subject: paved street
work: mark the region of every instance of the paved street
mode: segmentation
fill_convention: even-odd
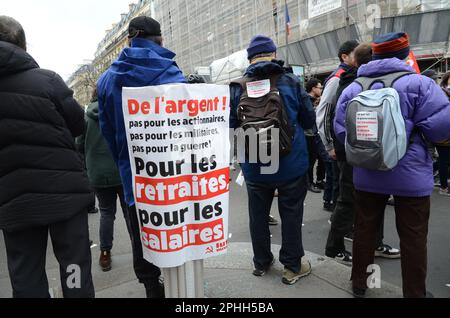
[[[209,297],[224,297],[228,296],[241,297],[331,297],[343,298],[350,296],[343,285],[348,284],[349,268],[338,266],[319,257],[324,254],[324,249],[329,229],[328,219],[331,215],[322,210],[321,196],[309,193],[306,202],[304,235],[304,247],[313,254],[308,254],[312,261],[317,263],[316,274],[303,283],[291,289],[283,286],[280,281],[281,264],[277,264],[276,270],[263,282],[273,287],[272,293],[260,290],[262,282],[254,279],[250,274],[251,267],[250,244],[248,228],[246,190],[233,183],[231,198],[230,227],[232,248],[227,258],[222,260],[209,260],[206,265],[206,289]],[[450,198],[434,195],[429,240],[429,267],[428,288],[437,297],[450,297],[450,288],[445,285],[450,283]],[[119,213],[116,228],[116,237],[114,251],[114,270],[107,274],[101,273],[97,265],[99,253],[98,247],[93,247],[93,273],[98,297],[142,297],[144,293],[142,287],[137,284],[131,266],[130,245],[123,218]],[[388,297],[389,293],[398,296],[401,285],[400,261],[377,260],[382,267],[382,280],[390,287],[381,297]],[[12,296],[8,275],[3,237],[0,237],[0,298]],[[386,216],[385,242],[395,247],[399,247],[399,240],[395,230],[395,218],[393,208],[388,208]],[[49,246],[47,264],[50,286],[58,286],[58,277],[57,264]],[[99,215],[90,215],[90,226],[92,239],[98,244]],[[280,226],[272,228],[274,252],[281,243]],[[243,285],[229,283],[233,281],[240,282],[243,276],[249,280]],[[273,213],[278,218],[277,205],[275,201]],[[339,276],[339,283],[334,281],[334,276]],[[347,248],[351,250],[350,243]]]

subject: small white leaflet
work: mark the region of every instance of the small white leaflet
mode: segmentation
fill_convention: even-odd
[[[270,92],[271,84],[270,86],[270,81],[271,80],[268,79],[264,80],[252,82],[247,83],[247,92],[249,97],[252,98],[258,98],[262,97],[266,95]]]
[[[378,141],[378,112],[358,112],[356,115],[356,119],[357,141],[370,141],[374,142]]]
[[[242,171],[241,171],[236,181],[237,184],[242,187],[244,185],[245,179]]]

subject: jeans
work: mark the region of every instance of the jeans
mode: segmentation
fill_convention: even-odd
[[[395,196],[395,206],[397,230],[400,238],[400,247],[402,254],[401,262],[402,266],[403,288],[404,298],[424,298],[426,294],[427,260],[427,241],[430,212],[430,197],[417,198],[399,197]],[[353,247],[353,264],[352,275],[353,287],[361,289],[367,289],[367,281],[368,277],[367,270],[369,265],[374,264],[374,250],[376,246],[376,234],[382,221],[385,209],[389,196],[371,193],[355,191],[356,218],[355,235]]]
[[[124,199],[124,195],[122,186],[116,186],[118,187],[102,188],[96,188],[95,191],[97,197],[99,201],[100,217],[100,248],[103,253],[105,251],[110,252],[113,247],[114,227],[114,223],[116,218],[117,206],[117,198],[119,198],[120,203],[124,216],[127,226],[128,232],[130,232],[129,224],[127,214],[127,207]]]
[[[132,246],[133,260],[134,271],[140,283],[149,286],[155,286],[158,282],[161,272],[159,268],[148,262],[144,259],[143,254],[142,245],[140,237],[140,227],[135,206],[131,207],[126,207],[124,202],[123,187],[115,187],[117,188],[101,189],[95,189],[100,203],[101,217],[101,228],[100,232],[102,251],[107,251],[111,247],[112,249],[113,233],[113,229],[116,211],[116,205],[117,197],[119,197],[130,237]]]
[[[55,256],[59,263],[62,288],[64,298],[94,298],[95,294],[91,272],[92,259],[89,240],[88,221],[87,211],[84,211],[65,221],[45,226],[39,226],[21,231],[13,232],[3,231],[5,242],[8,266],[14,298],[50,298],[48,279],[46,273],[46,259],[48,239],[50,235]],[[79,285],[72,286],[74,279],[74,270],[79,272]]]
[[[450,160],[450,147],[437,147],[437,148],[439,155],[439,171],[441,187],[443,189],[448,189],[449,186],[448,181],[449,176]]]
[[[282,246],[279,261],[288,269],[297,273],[301,271],[301,260],[305,255],[302,240],[302,227],[304,207],[304,202],[307,193],[306,176],[292,180],[278,183],[259,183],[247,182],[247,187],[249,202],[250,228],[254,255],[254,264],[256,269],[266,270],[269,267],[274,257],[271,251],[271,242],[269,226],[269,217],[274,197],[275,190],[278,190],[279,195],[278,199],[279,211],[282,223]]]

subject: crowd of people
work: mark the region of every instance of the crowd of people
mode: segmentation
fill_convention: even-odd
[[[375,262],[374,258],[401,259],[404,297],[426,298],[427,244],[430,202],[436,178],[439,174],[440,194],[450,196],[448,183],[450,159],[450,73],[444,76],[439,87],[436,77],[417,74],[406,62],[411,50],[408,35],[400,32],[380,36],[372,43],[345,42],[336,54],[342,64],[323,82],[313,77],[304,85],[277,57],[277,47],[271,38],[260,35],[253,37],[247,49],[250,65],[242,78],[230,83],[230,128],[236,129],[250,126],[257,131],[275,125],[282,133],[279,170],[273,174],[263,174],[259,162],[240,162],[247,189],[254,268],[253,275],[261,278],[271,269],[276,259],[271,250],[270,226],[279,224],[270,214],[274,197],[278,198],[279,214],[281,218],[282,246],[278,260],[284,267],[282,282],[290,286],[312,273],[313,268],[306,258],[302,238],[304,204],[308,191],[317,194],[323,192],[324,210],[332,213],[330,231],[324,252],[327,257],[351,267],[354,297],[364,297],[367,290],[368,267]],[[129,26],[129,45],[101,77],[86,113],[76,102],[71,91],[57,74],[41,69],[27,51],[25,34],[21,25],[12,18],[0,16],[0,227],[4,234],[13,298],[46,298],[50,297],[45,268],[48,233],[52,241],[53,250],[59,263],[64,297],[90,298],[95,296],[91,270],[91,254],[87,214],[94,204],[94,193],[98,200],[100,213],[100,251],[99,265],[104,272],[112,270],[112,254],[117,204],[119,198],[131,241],[134,269],[149,298],[164,298],[164,286],[159,268],[144,260],[132,184],[131,168],[122,107],[122,88],[152,86],[176,83],[202,83],[198,76],[185,77],[174,60],[175,54],[162,46],[161,25],[153,19],[144,16],[133,19]],[[365,157],[370,145],[380,141],[388,128],[371,130],[373,136],[359,135],[359,128],[352,125],[351,110],[358,106],[357,117],[372,115],[361,96],[381,96],[378,107],[394,109],[402,120],[396,133],[403,134],[408,143],[392,168],[386,168],[386,157],[393,152],[387,149],[376,158]],[[400,250],[384,243],[384,212],[391,195],[394,199]],[[270,79],[270,93],[256,98],[250,97],[247,91],[248,82]],[[68,286],[68,265],[79,265],[81,276],[79,289]],[[365,166],[375,159],[384,160],[383,165],[375,170]],[[389,122],[382,110],[375,119],[376,124]],[[356,151],[360,164],[355,164],[354,143],[365,146]],[[353,252],[346,251],[345,240],[353,241]],[[243,105],[254,105],[247,110]]]

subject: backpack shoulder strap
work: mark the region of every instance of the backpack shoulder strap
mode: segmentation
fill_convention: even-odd
[[[254,79],[246,77],[243,77],[232,81],[230,84],[231,85],[239,85],[245,93],[247,90],[247,83],[252,81]]]
[[[398,72],[394,73],[388,74],[387,75],[380,77],[375,78],[363,77],[358,78],[355,82],[356,82],[362,86],[364,92],[365,91],[370,90],[370,89],[374,84],[378,83],[382,83],[384,86],[384,88],[392,88],[395,82],[397,81],[405,76],[413,74],[415,74],[411,72]]]
[[[270,77],[270,80],[271,90],[277,89],[277,83],[279,79],[280,79],[283,74],[281,73],[277,73],[279,74],[275,74]]]

